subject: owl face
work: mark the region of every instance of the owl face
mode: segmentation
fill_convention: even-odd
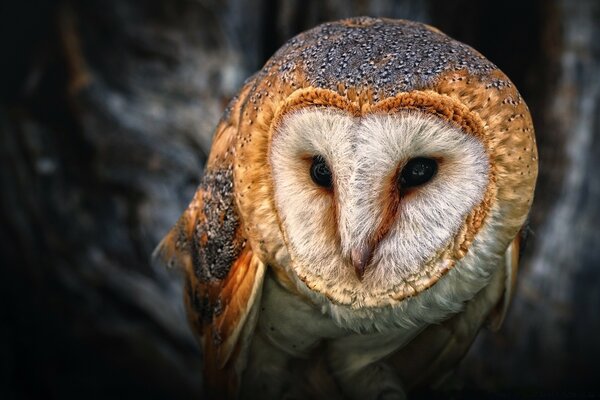
[[[484,143],[475,136],[436,116],[417,111],[403,110],[393,113],[375,112],[357,116],[335,107],[303,107],[281,116],[273,135],[270,156],[276,207],[291,260],[291,267],[302,281],[312,284],[312,288],[331,298],[341,291],[352,293],[355,306],[364,302],[382,303],[401,296],[399,288],[425,274],[445,269],[447,261],[443,256],[456,241],[470,212],[483,201],[490,178],[490,161]]]
[[[233,170],[236,202],[248,241],[261,260],[269,265],[282,283],[326,308],[364,310],[396,305],[403,309],[413,300],[429,310],[446,307],[451,296],[453,313],[485,285],[523,223],[532,201],[538,165],[531,118],[523,100],[506,76],[476,51],[427,26],[408,22],[360,18],[325,25],[296,37],[281,48],[240,94],[239,108],[225,114],[231,126],[237,126]],[[218,148],[232,145],[223,139]]]

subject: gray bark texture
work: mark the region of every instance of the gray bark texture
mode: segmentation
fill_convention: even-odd
[[[0,399],[126,398],[175,399],[197,398],[202,385],[200,355],[183,313],[180,277],[150,263],[151,251],[189,202],[198,183],[210,144],[212,132],[227,101],[286,39],[321,22],[357,15],[412,19],[428,23],[481,51],[514,81],[532,110],[540,154],[540,176],[531,218],[530,238],[522,262],[516,298],[500,333],[482,332],[456,373],[456,397],[504,394],[600,393],[597,362],[600,357],[600,234],[600,99],[600,2],[593,0],[507,1],[327,0],[147,0],[29,1],[5,0],[0,5]]]

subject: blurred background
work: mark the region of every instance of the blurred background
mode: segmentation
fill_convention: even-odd
[[[464,393],[578,396],[589,399],[600,393],[600,140],[600,0],[477,1],[393,0],[109,0],[65,1],[2,0],[0,10],[0,399],[140,398],[151,399],[196,399],[201,385],[200,357],[183,315],[179,277],[149,263],[151,251],[189,202],[199,181],[213,130],[226,102],[281,44],[297,33],[325,21],[360,15],[404,18],[425,22],[472,46],[498,65],[516,84],[532,111],[537,133],[541,166],[528,243],[520,272],[517,294],[503,329],[494,335],[484,330],[458,370]]]

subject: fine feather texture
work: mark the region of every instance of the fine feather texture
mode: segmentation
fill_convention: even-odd
[[[478,139],[439,119],[419,112],[406,112],[394,115],[373,114],[359,119],[338,111],[322,108],[304,108],[285,117],[273,141],[271,157],[276,203],[294,263],[294,273],[303,279],[321,280],[335,286],[335,292],[348,293],[346,302],[356,308],[368,305],[376,298],[394,295],[395,287],[409,280],[439,255],[439,251],[450,244],[461,227],[468,212],[482,200],[488,184],[489,161],[483,145]],[[424,156],[439,159],[439,170],[433,180],[405,197],[393,190],[397,183],[395,176],[409,159]],[[384,223],[391,224],[387,234],[379,239],[370,265],[361,283],[355,275],[350,263],[350,252],[377,235],[376,229]],[[327,192],[310,181],[306,159],[321,154],[327,161],[334,175],[333,192]],[[390,214],[382,212],[384,201],[399,201],[398,211]],[[387,195],[398,199],[386,199]]]

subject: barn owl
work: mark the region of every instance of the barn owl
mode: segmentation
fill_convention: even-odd
[[[537,153],[530,112],[512,82],[480,53],[427,25],[401,20],[354,18],[318,26],[291,39],[247,82],[226,109],[216,131],[204,174],[192,202],[155,251],[158,258],[185,271],[185,301],[189,319],[204,352],[204,383],[211,398],[323,398],[384,399],[404,398],[412,389],[437,386],[465,353],[482,325],[499,326],[514,288],[520,234],[532,201],[537,172]]]

